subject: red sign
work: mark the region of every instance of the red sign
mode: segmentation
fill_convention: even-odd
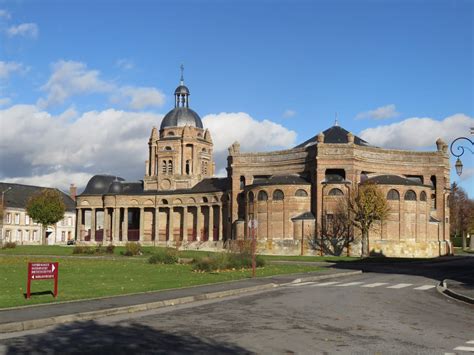
[[[58,296],[57,295],[58,287],[58,262],[52,263],[33,263],[29,262],[28,265],[28,269],[27,292],[27,298],[30,298],[31,290],[31,280],[39,280],[54,279],[54,297]]]

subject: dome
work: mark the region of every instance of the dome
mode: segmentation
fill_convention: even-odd
[[[191,109],[187,107],[176,107],[165,115],[161,123],[160,129],[171,127],[182,127],[187,125],[203,129],[203,125],[201,119],[197,113]]]
[[[188,88],[184,85],[181,85],[177,87],[175,91],[175,94],[185,94],[189,95],[190,93]]]
[[[108,193],[110,186],[115,180],[124,181],[124,179],[122,178],[110,175],[94,175],[89,181],[83,193],[81,194],[89,195],[87,194],[93,195],[97,195],[104,194]]]
[[[108,190],[108,193],[113,194],[118,194],[122,193],[123,189],[123,185],[122,184],[119,180],[115,180],[110,186]]]

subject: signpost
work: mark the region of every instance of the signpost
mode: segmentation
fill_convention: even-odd
[[[27,295],[26,299],[29,299],[31,294],[31,280],[41,280],[54,279],[54,297],[57,297],[58,289],[58,262],[50,263],[35,263],[29,262],[28,265]]]
[[[251,230],[252,246],[252,277],[255,277],[256,269],[256,240],[255,231],[258,225],[258,221],[255,219],[253,219],[249,221],[249,225]]]

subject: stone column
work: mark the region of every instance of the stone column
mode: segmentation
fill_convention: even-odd
[[[126,206],[124,209],[124,219],[122,229],[122,241],[128,242],[128,209]]]
[[[120,208],[115,207],[113,211],[113,230],[112,237],[114,241],[119,241],[120,225]]]
[[[214,224],[214,216],[213,207],[211,204],[209,207],[209,225],[208,240],[211,241],[213,240]]]
[[[156,152],[156,146],[154,145],[151,146],[150,163],[151,164],[150,171],[150,176],[155,176],[156,174],[155,175]]]
[[[188,230],[187,226],[188,220],[187,215],[188,213],[187,206],[183,206],[183,241],[188,241]]]
[[[95,241],[96,223],[96,210],[95,208],[91,208],[91,227],[90,242]]]
[[[144,217],[145,219],[144,207],[141,207],[140,210],[140,216],[139,233],[139,241],[142,242],[144,241]]]
[[[154,221],[154,240],[155,244],[158,240],[159,242],[159,208],[157,207],[155,208]]]
[[[202,215],[201,206],[197,205],[196,208],[196,240],[199,241],[201,240],[201,231],[203,223],[202,222]]]
[[[80,241],[83,241],[82,230],[82,215],[83,213],[82,208],[77,208],[77,218],[76,235],[76,239]]]
[[[109,228],[108,223],[108,210],[105,206],[103,210],[104,215],[103,228],[103,244],[105,244],[107,240],[107,232]]]
[[[173,207],[170,207],[169,210],[169,221],[168,225],[169,235],[169,241],[174,241],[174,226],[173,211]]]
[[[218,240],[223,240],[223,215],[222,206],[218,206],[218,217],[219,221],[218,226]]]

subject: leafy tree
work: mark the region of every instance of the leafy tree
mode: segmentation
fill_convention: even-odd
[[[65,205],[60,192],[54,189],[43,189],[42,191],[32,196],[28,201],[26,209],[28,214],[35,222],[40,223],[43,227],[42,244],[46,245],[46,230],[48,226],[55,224],[64,217],[65,209]]]
[[[378,188],[375,183],[366,183],[360,184],[353,197],[349,198],[348,205],[351,217],[352,224],[361,231],[362,239],[362,256],[366,258],[369,254],[369,230],[373,227],[374,223],[378,221],[382,222],[387,216],[389,211],[389,207],[387,201],[383,192]]]
[[[474,203],[472,199],[470,200],[464,189],[455,183],[451,184],[451,193],[449,198],[450,214],[450,234],[453,236],[462,236],[462,246],[464,250],[467,246],[466,235],[470,230],[473,224],[474,214]]]

